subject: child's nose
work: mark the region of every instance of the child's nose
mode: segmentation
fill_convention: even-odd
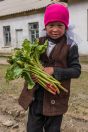
[[[55,27],[54,26],[53,31],[57,31],[58,29],[59,28]]]

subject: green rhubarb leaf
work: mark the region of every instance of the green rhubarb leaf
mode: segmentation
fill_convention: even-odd
[[[7,81],[8,80],[9,82],[9,80],[13,80],[19,78],[20,77],[22,73],[22,69],[19,67],[15,65],[10,66],[7,70],[6,75],[5,77]]]
[[[28,83],[28,89],[32,89],[35,85],[35,84],[30,75],[30,72],[29,72],[25,70],[24,70],[22,74],[22,75],[24,78]]]
[[[34,89],[32,88],[36,85],[33,83],[32,83],[28,82],[28,89]]]

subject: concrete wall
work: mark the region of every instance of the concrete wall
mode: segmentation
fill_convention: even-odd
[[[0,47],[4,47],[4,41],[3,30],[3,26],[7,26],[10,25],[11,29],[11,47],[15,47],[14,48],[17,46],[16,41],[16,30],[18,30],[22,29],[23,31],[23,35],[22,33],[23,39],[23,41],[26,37],[27,38],[31,37],[29,35],[28,27],[28,23],[35,22],[39,22],[39,31],[40,29],[39,34],[41,34],[41,29],[43,29],[43,14],[37,14],[35,15],[27,16],[14,18],[0,21]]]
[[[88,2],[87,2],[83,1],[85,2],[73,4],[69,6],[70,12],[70,23],[74,25],[75,25],[75,27],[74,32],[79,36],[80,40],[79,45],[78,43],[79,49],[80,54],[88,54],[88,39],[87,41],[88,37],[88,29],[87,27],[88,25],[87,17],[88,18],[87,14],[88,16],[87,12],[88,6]]]
[[[87,20],[87,16],[88,2],[85,2],[85,1],[81,3],[72,4],[69,6],[70,14],[70,23],[74,25],[75,25],[75,27],[74,32],[79,36],[80,40],[79,44],[78,45],[80,54],[88,54],[88,42],[87,37],[88,33],[87,28],[88,25]],[[25,38],[29,38],[28,25],[28,23],[35,22],[39,22],[39,36],[42,36],[42,29],[44,28],[43,21],[43,14],[36,14],[34,15],[21,17],[13,18],[5,20],[0,20],[0,47],[4,47],[3,29],[3,26],[7,26],[10,25],[11,27],[11,38],[12,38],[11,42],[11,46],[15,48],[17,46],[16,39],[16,30],[22,29],[23,31],[23,39]]]

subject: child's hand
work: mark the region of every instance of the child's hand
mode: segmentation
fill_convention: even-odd
[[[52,67],[45,67],[43,70],[50,75],[52,75],[54,72],[54,68]]]

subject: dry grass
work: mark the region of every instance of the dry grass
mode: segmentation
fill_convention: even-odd
[[[76,114],[76,115],[79,114],[84,116],[88,116],[88,72],[83,71],[81,74],[80,78],[77,79],[73,79],[72,81],[71,90],[71,94],[69,104],[69,111]]]
[[[83,115],[87,115],[88,117],[88,72],[83,71],[80,77],[81,78],[75,79],[73,79],[71,85],[71,94],[69,102],[69,111],[75,113],[75,114],[79,113]],[[2,95],[5,94],[10,94],[19,95],[23,86],[23,81],[24,80],[20,79],[10,82],[10,84],[6,83],[5,77],[5,73],[8,66],[2,65],[0,65],[0,92]]]
[[[23,81],[24,80],[20,79],[10,82],[10,84],[6,83],[5,76],[6,71],[8,66],[6,65],[0,65],[0,92],[1,92],[5,91],[3,92],[11,90],[9,91],[15,91],[16,88],[16,92],[21,86],[22,88],[23,82]],[[87,94],[88,92],[88,72],[84,72],[86,71],[82,72],[81,76],[79,76],[81,77],[77,79],[73,79],[72,82],[71,89],[71,93],[77,95],[80,93],[84,93]]]
[[[5,75],[6,71],[8,67],[7,65],[0,65],[0,93],[3,93],[1,94],[5,93],[9,93],[10,95],[10,93],[15,94],[19,94],[20,91],[23,86],[23,80],[21,79],[16,80],[12,81],[9,83],[6,82]]]

